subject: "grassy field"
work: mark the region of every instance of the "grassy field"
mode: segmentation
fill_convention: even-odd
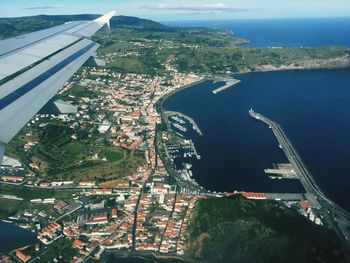
[[[78,250],[72,248],[73,242],[74,241],[68,238],[62,237],[50,245],[48,246],[47,250],[44,254],[39,257],[41,258],[35,262],[43,262],[41,263],[51,262],[53,258],[58,258],[60,263],[61,262],[71,262],[71,259],[78,254]]]
[[[74,165],[67,167],[63,167],[58,170],[57,168],[55,173],[50,173],[53,169],[52,167],[49,171],[49,177],[47,177],[47,181],[64,180],[72,180],[76,182],[83,180],[92,180],[100,183],[111,180],[124,178],[134,172],[140,164],[142,164],[144,161],[143,157],[134,155],[133,152],[126,151],[122,152],[119,149],[114,151],[110,151],[110,150],[106,152],[108,156],[107,159],[110,158],[110,161],[103,161],[97,160],[85,161],[79,164]]]
[[[199,201],[193,213],[188,230],[187,253],[192,257],[202,262],[286,262],[313,262],[345,262],[344,253],[341,249],[340,241],[334,232],[322,226],[317,225],[311,222],[294,210],[286,207],[280,203],[269,201],[252,201],[239,196],[231,198],[213,198]]]
[[[24,199],[24,201],[28,201],[32,199],[43,198],[41,199],[48,198],[67,199],[72,198],[72,194],[80,192],[77,190],[71,190],[73,189],[62,190],[45,189],[37,188],[32,188],[21,186],[1,185],[0,188],[0,194],[14,195],[16,196]]]
[[[106,188],[114,188],[123,186],[124,188],[124,186],[129,184],[129,180],[125,179],[115,179],[113,180],[107,181],[100,184],[99,183],[99,187]]]
[[[80,192],[76,190],[55,190],[49,189],[29,188],[21,186],[0,185],[0,194],[9,195],[14,195],[23,199],[22,201],[18,200],[0,199],[0,219],[5,219],[20,210],[26,209],[28,208],[39,209],[43,211],[49,212],[52,205],[35,205],[30,203],[30,199],[36,199],[55,198],[61,200],[67,200],[72,198],[74,194]]]
[[[18,211],[18,210],[23,202],[24,201],[14,200],[4,199],[0,199],[0,219],[5,219],[16,211]]]
[[[74,133],[74,131],[68,127],[64,125],[57,125],[49,124],[41,130],[40,140],[40,144],[34,148],[37,155],[41,156],[42,158],[51,162],[54,162],[60,165],[65,163],[70,162],[80,161],[86,154],[86,149],[83,144],[75,141],[71,137]]]
[[[102,151],[101,152],[102,156],[106,157],[108,161],[109,161],[113,162],[123,160],[121,159],[126,158],[126,152],[118,148],[114,147],[104,147]]]

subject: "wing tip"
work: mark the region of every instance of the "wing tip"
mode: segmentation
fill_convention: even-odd
[[[116,11],[112,11],[94,20],[96,22],[103,25],[104,24],[108,23],[112,17],[116,14]]]

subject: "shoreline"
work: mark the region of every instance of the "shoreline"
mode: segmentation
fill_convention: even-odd
[[[350,68],[350,64],[348,65],[341,66],[327,67],[290,67],[286,66],[285,68],[277,68],[252,70],[244,71],[233,72],[230,74],[236,75],[254,73],[263,73],[283,71],[305,71],[324,70],[337,70]]]
[[[205,77],[203,79],[196,81],[193,82],[178,88],[160,98],[156,103],[156,104],[160,103],[160,113],[162,118],[163,116],[163,112],[164,110],[163,105],[166,100],[171,96],[183,90],[190,88],[194,86],[205,82],[210,80],[209,78]]]
[[[160,98],[159,99],[155,104],[156,110],[160,115],[162,123],[166,123],[165,117],[166,119],[167,117],[165,113],[167,111],[165,110],[163,105],[166,100],[171,96],[179,92],[192,87],[199,84],[203,83],[207,81],[210,81],[210,78],[206,77],[204,77],[201,79],[193,82],[178,88]],[[171,162],[167,156],[164,156],[165,160],[163,160],[164,164],[170,175],[175,176],[173,175],[178,175]],[[200,184],[193,178],[194,182],[192,183],[206,192],[210,192]],[[172,131],[167,128],[168,132],[172,132]],[[157,148],[159,148],[159,145],[156,145]],[[177,111],[178,112],[182,114],[181,112]]]
[[[137,251],[129,252],[117,250],[110,250],[106,253],[108,258],[108,256],[114,256],[114,259],[128,259],[132,258],[136,259],[145,260],[148,262],[159,262],[158,259],[162,262],[173,262],[174,260],[180,262],[193,262],[192,259],[185,256],[173,255],[168,255],[155,252]]]

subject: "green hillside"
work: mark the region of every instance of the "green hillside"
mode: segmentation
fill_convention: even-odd
[[[43,29],[62,24],[66,22],[72,21],[89,20],[93,20],[101,15],[81,14],[83,15],[42,15],[26,17],[6,18],[0,18],[0,39],[11,37],[30,32]],[[112,28],[120,28],[131,27],[140,29],[144,30],[161,31],[171,31],[172,29],[166,26],[156,22],[149,20],[126,16],[116,16],[112,18],[110,23]]]
[[[286,207],[280,203],[268,201],[252,201],[239,196],[227,198],[201,200],[193,212],[190,225],[188,229],[188,255],[202,262],[243,262],[247,263],[254,262],[262,263],[267,262],[301,263],[330,262],[334,263],[345,262],[343,253],[340,248],[340,242],[335,233],[324,227],[315,225],[293,210]]]

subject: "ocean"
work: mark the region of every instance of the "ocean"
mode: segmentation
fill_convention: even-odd
[[[211,93],[215,85],[211,82],[203,83],[177,93],[167,99],[164,105],[165,109],[181,112],[193,118],[199,125],[203,132],[203,136],[193,136],[192,138],[201,156],[201,160],[193,160],[193,174],[198,183],[209,190],[218,191],[231,191],[236,190],[274,192],[300,192],[304,190],[297,180],[272,180],[264,173],[264,169],[272,167],[272,163],[287,162],[284,154],[278,147],[277,141],[266,125],[253,120],[247,115],[250,107],[279,123],[285,131],[313,176],[325,194],[350,212],[350,175],[347,167],[350,162],[350,69],[329,70],[287,71],[242,74],[235,76],[243,82],[216,95]],[[254,21],[214,22],[203,22],[197,25],[226,28],[236,32],[239,37],[246,37],[251,34],[255,22],[257,28],[263,28],[256,31],[251,45],[264,47],[269,46],[345,45],[350,46],[349,19],[315,19],[301,29],[302,21],[292,20],[288,25],[287,20],[259,23]],[[282,24],[286,24],[289,34],[280,33]]]
[[[171,26],[194,27],[203,27],[223,29],[232,31],[234,36],[244,38],[252,42],[247,46],[258,47],[275,47],[308,46],[318,46],[331,45],[350,46],[350,18],[309,18],[305,19],[268,19],[246,20],[216,21],[169,21],[164,24]]]

